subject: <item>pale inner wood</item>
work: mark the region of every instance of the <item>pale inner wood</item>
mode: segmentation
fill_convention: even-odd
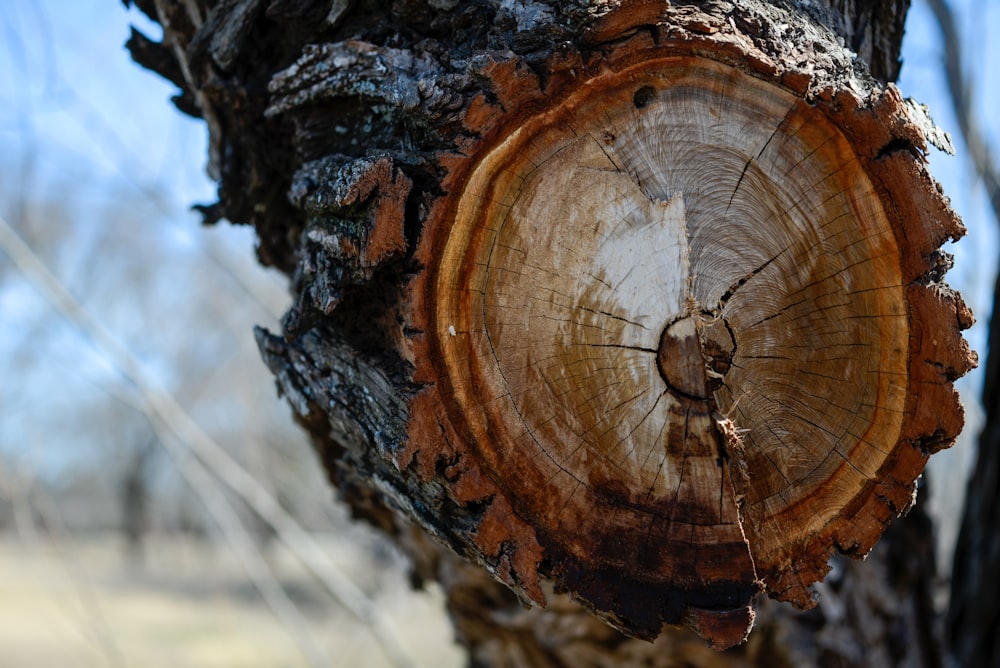
[[[581,523],[636,530],[669,520],[668,535],[696,543],[719,538],[699,534],[696,527],[712,527],[734,541],[742,538],[723,456],[743,457],[750,479],[735,490],[761,531],[785,542],[820,530],[874,477],[899,436],[906,394],[908,325],[896,243],[877,197],[838,131],[789,94],[720,64],[665,61],[608,82],[596,80],[556,109],[529,122],[483,159],[467,185],[440,263],[437,328],[455,396],[488,463],[531,518],[571,533]],[[722,453],[710,421],[691,422],[692,401],[704,393],[713,399],[703,403],[734,422],[745,445],[741,453]],[[678,342],[668,350],[690,350],[708,357],[676,359],[678,370],[662,372],[657,359],[665,329],[673,324]],[[593,519],[595,496],[610,488],[631,490],[601,518]],[[699,368],[711,390],[701,393],[696,382]],[[548,489],[544,499],[534,499],[540,479]],[[699,345],[686,348],[681,335],[695,336]]]

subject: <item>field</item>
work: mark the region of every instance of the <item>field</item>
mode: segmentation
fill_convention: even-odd
[[[130,558],[116,535],[81,538],[20,537],[15,534],[0,534],[0,666],[43,668],[89,666],[233,668],[310,666],[296,643],[246,578],[236,558],[222,545],[204,540],[160,536],[148,542],[142,559]],[[331,537],[322,541],[336,563],[386,611],[397,626],[405,644],[419,665],[442,667],[462,665],[463,657],[452,639],[439,591],[413,592],[406,583],[398,558],[386,553],[372,558],[370,547]],[[307,621],[308,628],[329,657],[329,666],[391,666],[367,627],[338,606],[277,544],[267,554],[273,571]]]

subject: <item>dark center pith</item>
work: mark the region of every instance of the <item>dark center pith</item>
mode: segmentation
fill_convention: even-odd
[[[673,321],[666,326],[661,336],[657,353],[657,363],[660,374],[669,389],[694,399],[706,399],[723,384],[725,375],[731,365],[735,344],[731,331],[722,318],[700,313],[694,313]]]

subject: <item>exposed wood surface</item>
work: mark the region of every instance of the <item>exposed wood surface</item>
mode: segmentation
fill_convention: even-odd
[[[645,47],[641,60],[627,47],[598,73],[503,133],[448,184],[457,192],[432,214],[418,256],[428,268],[417,280],[411,318],[422,334],[414,339],[415,379],[434,383],[410,421],[447,421],[464,448],[449,440],[448,451],[474,462],[503,496],[516,530],[502,536],[513,571],[505,576],[538,603],[534,573],[542,570],[629,634],[655,636],[661,622],[685,622],[724,648],[744,638],[754,616],[747,606],[760,588],[804,608],[814,604],[808,587],[825,575],[834,548],[864,556],[892,517],[909,507],[915,478],[941,433],[958,433],[962,414],[952,389],[935,395],[941,412],[917,414],[913,377],[927,377],[919,316],[941,302],[909,284],[930,249],[885,213],[899,204],[873,185],[867,163],[892,158],[892,147],[873,156],[868,127],[837,127],[851,119],[818,112],[791,91],[726,65]],[[966,347],[950,337],[947,368],[959,373],[968,365]],[[960,229],[952,216],[933,219],[924,212],[925,229]],[[410,442],[417,456],[434,456],[426,442]],[[923,451],[914,447],[914,434],[929,429]],[[891,90],[881,104],[906,109]],[[970,320],[961,306],[952,332]]]
[[[525,600],[570,605],[564,591],[625,634],[654,639],[665,624],[687,624],[721,649],[747,637],[758,591],[807,608],[834,552],[865,556],[891,519],[907,509],[928,454],[951,443],[963,422],[952,382],[974,362],[960,334],[972,315],[941,280],[950,260],[937,249],[964,231],[926,170],[924,154],[934,133],[920,109],[871,79],[830,29],[861,35],[878,76],[891,76],[905,2],[882,3],[875,23],[833,11],[756,2],[500,3],[269,3],[180,3],[142,2],[168,26],[164,46],[134,37],[134,53],[186,88],[179,106],[206,105],[222,187],[219,205],[205,211],[257,226],[261,258],[291,274],[297,302],[284,321],[284,337],[258,334],[265,359],[316,441],[332,478],[356,512],[399,536],[418,561],[417,572],[453,582],[452,591],[485,591],[442,572],[449,561],[402,529],[389,509],[402,513],[443,544],[479,565]],[[276,40],[269,21],[285,26]]]

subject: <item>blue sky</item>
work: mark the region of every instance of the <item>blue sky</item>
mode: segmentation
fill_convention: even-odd
[[[41,188],[68,179],[81,179],[93,184],[93,190],[111,190],[118,185],[159,192],[168,206],[184,212],[189,202],[211,200],[214,189],[203,171],[206,135],[203,123],[180,114],[169,104],[174,85],[134,65],[124,47],[130,22],[156,37],[159,30],[134,9],[128,12],[115,0],[53,0],[41,3],[34,0],[6,0],[0,12],[0,100],[0,160],[25,159],[26,153],[33,153]]]
[[[46,215],[45,201],[70,208],[73,222],[51,226],[62,243],[40,242],[35,248],[73,294],[140,358],[147,373],[172,390],[192,381],[191,364],[213,349],[245,353],[251,365],[259,365],[251,338],[254,323],[276,326],[272,308],[249,309],[254,305],[232,283],[238,275],[266,293],[269,304],[286,301],[283,279],[255,265],[252,229],[224,225],[204,229],[190,205],[214,201],[215,186],[205,174],[207,135],[204,123],[178,113],[170,102],[175,86],[134,64],[124,47],[132,22],[155,38],[159,30],[134,9],[130,13],[116,0],[67,1],[5,0],[0,4],[0,215],[17,226],[25,205],[35,220]],[[0,254],[0,375],[21,374],[17,393],[0,394],[0,451],[5,459],[27,458],[36,475],[60,478],[95,457],[93,447],[108,447],[109,437],[93,419],[94,435],[69,413],[107,402],[108,392],[129,390],[118,371],[47,303],[32,285],[13,270],[8,256]],[[235,305],[243,319],[232,324],[232,330],[206,335],[202,351],[180,330],[198,319],[198,287],[190,281],[199,275],[216,288],[233,291],[248,304]],[[126,267],[135,245],[164,262],[157,273],[150,267]],[[274,391],[261,364],[262,401],[274,400]],[[121,210],[135,222],[124,234],[113,218]],[[177,318],[150,317],[160,300]],[[121,284],[122,278],[139,276],[144,282]],[[222,262],[226,271],[203,272]],[[211,380],[210,369],[195,377]],[[218,343],[227,336],[236,343]]]

